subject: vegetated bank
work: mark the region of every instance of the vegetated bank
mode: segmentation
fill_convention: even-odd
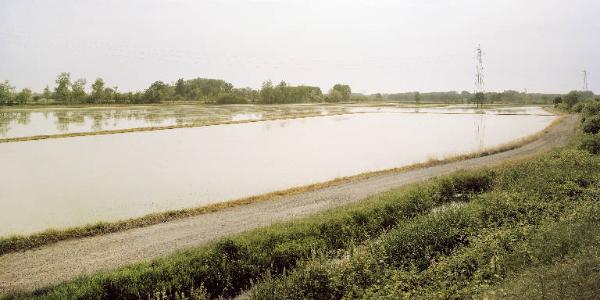
[[[581,132],[571,146],[530,159],[487,170],[461,172],[424,183],[384,193],[355,204],[300,220],[276,225],[221,240],[208,246],[181,252],[167,257],[101,274],[27,294],[9,295],[8,299],[31,298],[64,299],[197,299],[235,296],[249,289],[249,297],[259,299],[278,299],[395,298],[408,297],[450,298],[476,296],[502,297],[511,295],[504,287],[525,286],[539,279],[545,288],[534,290],[532,296],[541,296],[556,288],[548,286],[558,278],[569,276],[571,268],[597,261],[600,217],[600,157],[590,152],[587,139],[598,139],[597,135]],[[571,284],[560,289],[563,297],[593,295],[598,282],[586,280],[598,269],[586,268],[583,277],[564,281]],[[552,271],[553,276],[530,278],[522,275],[539,269]],[[591,106],[581,118],[589,122]]]

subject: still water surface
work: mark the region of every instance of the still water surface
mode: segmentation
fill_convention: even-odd
[[[387,112],[379,112],[204,127],[71,138],[0,144],[0,236],[18,233],[25,234],[52,228],[62,228],[87,224],[99,221],[112,221],[145,215],[154,212],[200,206],[366,172],[392,168],[496,146],[540,131],[554,120],[554,116],[528,115],[413,113]]]
[[[0,108],[0,138],[9,138],[72,133],[91,132],[106,130],[116,130],[134,128],[180,125],[199,125],[219,123],[231,121],[257,120],[283,118],[300,115],[318,115],[337,114],[347,112],[346,107],[339,105],[306,105],[171,105],[149,106],[117,107],[61,108]]]
[[[349,105],[335,104],[324,105],[320,104],[291,104],[285,105],[176,105],[113,107],[61,108],[0,108],[0,139],[45,135],[90,132],[136,128],[169,126],[176,125],[201,125],[237,121],[274,119],[285,118],[302,115],[331,115],[345,113],[378,112],[430,113],[473,113],[500,114],[535,114],[548,115],[548,112],[536,107],[506,107],[481,111],[467,105],[456,105],[444,107],[403,107],[399,104],[384,106]]]

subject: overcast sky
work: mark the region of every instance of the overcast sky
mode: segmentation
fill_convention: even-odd
[[[320,86],[325,91],[337,82],[350,84],[355,92],[372,93],[378,92],[474,90],[475,52],[478,43],[483,47],[486,91],[499,91],[510,89],[534,92],[565,92],[583,87],[582,70],[588,69],[590,89],[600,93],[600,0],[455,0],[365,1],[345,0],[300,1],[238,0],[205,1],[196,0],[0,0],[0,80],[8,79],[18,88],[29,87],[40,91],[47,83],[52,87],[56,75],[63,71],[71,72],[73,79],[102,77],[111,86],[118,85],[121,91],[143,89],[156,80],[172,82],[179,78],[207,77],[224,79],[239,87],[259,87],[265,79]]]

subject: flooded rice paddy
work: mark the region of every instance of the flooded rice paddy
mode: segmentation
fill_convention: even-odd
[[[324,106],[316,105],[273,105],[269,106],[245,105],[230,105],[226,106],[208,105],[156,105],[154,106],[116,107],[62,108],[0,109],[0,138],[15,138],[39,135],[47,135],[116,130],[149,127],[160,127],[178,125],[201,125],[252,120],[274,119],[308,115],[319,115],[338,114],[347,112],[346,107],[333,105]]]
[[[322,106],[306,106],[315,111],[356,113],[338,116],[327,116],[168,130],[54,139],[0,144],[0,236],[38,232],[50,228],[62,228],[83,225],[101,221],[112,221],[142,216],[149,213],[200,206],[372,171],[388,169],[493,147],[537,133],[556,119],[540,108],[509,108],[481,111],[468,107],[414,109],[393,107]],[[40,120],[31,112],[29,124],[37,128],[27,131],[24,124],[17,134],[35,134],[56,130],[56,124],[42,116]],[[231,112],[222,114],[228,121],[237,118],[262,118],[266,115],[285,112],[266,112],[249,106],[241,115]],[[119,126],[146,126],[153,123],[144,117],[116,121]],[[189,117],[183,112],[183,120],[201,119],[201,112]],[[72,108],[68,113],[83,115],[84,121],[89,117]],[[118,118],[111,115],[105,118],[109,124]]]
[[[254,120],[277,119],[310,115],[334,115],[348,113],[381,112],[426,113],[444,113],[533,114],[548,115],[548,112],[536,107],[511,107],[481,110],[468,106],[430,107],[425,106],[420,108],[404,107],[396,105],[384,106],[328,105],[230,105],[226,106],[206,105],[162,105],[158,106],[68,108],[38,108],[22,109],[0,108],[0,139],[18,138],[41,135],[53,135],[118,130],[137,128],[174,126],[181,125],[190,126]]]

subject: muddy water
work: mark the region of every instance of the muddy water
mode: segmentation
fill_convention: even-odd
[[[230,121],[260,120],[282,118],[304,115],[331,115],[343,113],[378,112],[427,113],[475,113],[498,114],[534,114],[549,115],[546,111],[536,107],[511,107],[483,110],[478,110],[469,105],[440,107],[403,107],[398,104],[386,106],[344,105],[300,104],[289,105],[174,105],[119,107],[59,108],[32,108],[26,109],[0,108],[0,139],[45,135],[90,132],[148,127],[154,127],[178,125],[198,125],[220,123]]]
[[[152,106],[69,108],[36,108],[24,109],[0,108],[0,138],[10,138],[43,135],[89,132],[135,128],[178,125],[199,125],[233,121],[258,120],[290,117],[300,115],[320,115],[337,114],[346,112],[346,107],[338,105],[308,105],[302,104],[300,105],[171,105]]]
[[[18,233],[25,234],[52,228],[62,228],[104,221],[112,221],[140,216],[153,212],[192,207],[239,198],[376,170],[387,169],[496,146],[540,131],[554,120],[555,116],[482,114],[406,113],[378,111],[370,113],[251,123],[95,136],[0,144],[0,236]]]

